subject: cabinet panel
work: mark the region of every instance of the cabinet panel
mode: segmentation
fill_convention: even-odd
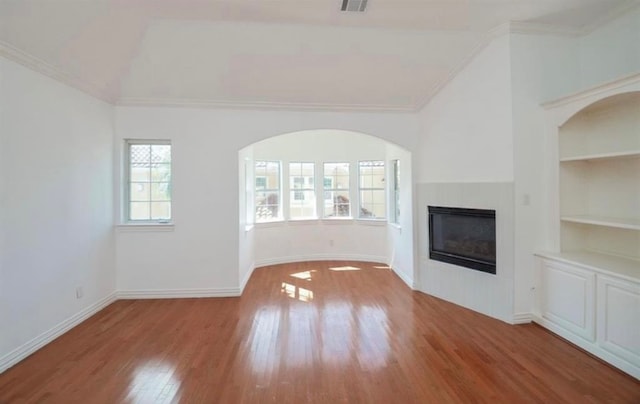
[[[541,312],[542,316],[575,334],[590,341],[595,341],[594,313],[595,279],[594,273],[555,262],[545,260],[542,264],[541,275],[541,287],[542,291],[541,302]]]
[[[604,349],[628,361],[636,366],[640,366],[640,284],[636,283],[598,275],[598,297],[599,302],[598,309],[598,344]]]

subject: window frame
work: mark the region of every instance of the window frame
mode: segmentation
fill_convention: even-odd
[[[321,218],[324,220],[338,220],[353,219],[353,206],[352,183],[352,163],[349,161],[326,161],[322,163],[322,191],[323,195],[321,203],[322,211]],[[349,196],[349,211],[347,216],[327,216],[325,212],[326,196],[328,191],[331,195],[330,201],[331,200],[333,204],[334,192],[344,192],[346,191]],[[347,166],[348,179],[347,183],[349,188],[336,188],[338,181],[334,181],[335,179],[333,175],[327,175],[326,166],[329,164],[343,164]],[[325,188],[325,182],[327,178],[331,179],[332,188]]]
[[[294,160],[286,163],[288,169],[287,194],[288,211],[285,220],[297,221],[304,220],[314,220],[318,218],[317,209],[317,191],[315,186],[317,169],[315,161],[310,161]],[[292,217],[292,207],[296,206],[293,202],[306,201],[305,196],[307,192],[311,192],[313,196],[311,202],[313,209],[313,215],[308,216]],[[311,166],[312,176],[304,175],[304,165]],[[301,187],[296,189],[295,185],[296,179],[301,179]],[[297,169],[292,173],[292,167],[293,166]],[[303,198],[296,198],[299,194]]]
[[[387,193],[386,168],[386,164],[385,160],[359,160],[357,167],[358,189],[358,220],[387,221],[387,204],[386,197]],[[362,214],[363,204],[362,191],[382,191],[384,195],[382,199],[384,216],[380,217],[376,216],[372,217],[363,216]],[[382,188],[378,187],[363,187],[362,180],[362,163],[381,163],[382,167],[383,179],[384,184]],[[373,174],[371,174],[372,178]]]
[[[122,223],[129,225],[167,225],[173,224],[173,148],[171,139],[124,139],[124,165],[123,198]],[[168,183],[171,190],[169,196],[169,219],[131,219],[131,185],[133,181],[131,179],[131,147],[136,145],[151,146],[170,146],[170,157],[169,168],[170,178]],[[148,184],[153,184],[150,176]],[[151,198],[148,202],[150,205],[153,201]]]
[[[253,222],[256,224],[260,224],[278,222],[284,221],[284,219],[283,180],[283,163],[279,160],[266,160],[260,159],[254,161],[253,167],[254,171],[254,178],[253,187],[254,191],[253,200]],[[257,213],[258,204],[256,199],[259,192],[269,193],[267,192],[277,191],[276,193],[278,197],[278,208],[276,216],[268,220],[259,220]],[[269,188],[269,184],[268,175],[257,175],[263,173],[258,173],[257,166],[260,163],[276,163],[278,167],[278,172],[277,176],[278,180],[278,188]],[[266,185],[264,189],[257,189],[256,180],[263,177],[266,178]]]
[[[391,173],[390,178],[392,178],[392,187],[390,187],[391,192],[390,199],[391,203],[390,210],[390,222],[399,225],[400,223],[400,196],[401,198],[400,189],[400,159],[393,159],[391,166]]]

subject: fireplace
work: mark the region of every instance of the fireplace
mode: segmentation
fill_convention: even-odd
[[[496,243],[495,210],[475,209],[451,207],[428,206],[429,242],[429,255],[430,259],[457,265],[484,272],[496,274]]]

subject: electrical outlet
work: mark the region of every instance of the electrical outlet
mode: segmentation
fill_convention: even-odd
[[[83,296],[83,288],[81,287],[77,287],[76,290],[76,297],[77,299],[81,299]]]

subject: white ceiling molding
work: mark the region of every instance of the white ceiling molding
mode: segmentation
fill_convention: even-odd
[[[153,107],[167,107],[200,108],[206,109],[215,108],[241,109],[278,110],[295,110],[311,112],[326,112],[330,111],[343,112],[369,112],[412,113],[417,110],[414,106],[383,105],[359,104],[337,104],[307,103],[255,102],[250,102],[246,101],[238,102],[219,100],[175,99],[166,98],[120,98],[115,105],[122,106]]]
[[[508,33],[514,34],[537,35],[550,35],[576,37],[584,34],[583,29],[559,26],[548,24],[515,21],[507,24]]]
[[[636,0],[629,0],[628,2],[624,3],[613,9],[610,12],[603,15],[595,21],[582,27],[581,31],[583,35],[588,34],[609,23],[621,17],[625,14],[629,13],[639,8],[640,8],[640,1]]]
[[[629,86],[640,82],[640,73],[634,73],[602,84],[589,89],[585,91],[582,91],[567,95],[563,97],[542,103],[541,106],[546,109],[551,109],[578,101],[582,99],[589,98],[603,93],[612,92],[616,89]]]
[[[115,102],[116,98],[115,94],[111,94],[98,86],[76,77],[61,69],[13,46],[5,42],[0,41],[0,56],[51,78],[105,102],[112,104]]]

